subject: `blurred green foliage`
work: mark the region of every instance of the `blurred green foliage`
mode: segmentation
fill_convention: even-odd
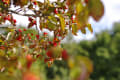
[[[94,70],[90,77],[91,80],[120,80],[120,23],[115,23],[112,30],[110,31],[108,31],[106,30],[100,33],[96,34],[96,36],[94,40],[86,40],[82,41],[78,44],[76,43],[72,43],[64,44],[64,48],[66,48],[69,54],[70,52],[70,55],[77,55],[75,56],[81,55],[89,57],[93,62],[94,66]]]

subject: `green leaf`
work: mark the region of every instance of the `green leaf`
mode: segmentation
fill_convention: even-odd
[[[49,21],[48,22],[48,29],[51,30],[55,30],[56,25]]]
[[[97,21],[99,21],[102,16],[103,16],[104,12],[104,7],[101,1],[99,0],[89,0],[88,3],[89,14]]]

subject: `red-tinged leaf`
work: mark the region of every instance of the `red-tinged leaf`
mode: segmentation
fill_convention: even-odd
[[[29,23],[28,28],[29,28],[33,27],[33,23]]]
[[[104,7],[102,2],[100,1],[102,0],[89,0],[88,3],[89,14],[97,21],[99,21],[104,14]]]
[[[39,54],[35,57],[42,59],[44,57],[40,54]]]

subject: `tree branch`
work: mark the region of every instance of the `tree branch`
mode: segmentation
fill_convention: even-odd
[[[8,11],[18,15],[24,16],[28,16],[29,18],[29,16],[38,17],[42,17],[42,16],[34,14],[22,14],[18,12],[12,10],[8,10]]]

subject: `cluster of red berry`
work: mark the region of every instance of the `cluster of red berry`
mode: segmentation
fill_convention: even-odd
[[[36,20],[31,17],[28,18],[28,19],[30,23],[28,27],[29,28],[35,25],[36,25]]]
[[[12,15],[8,14],[9,15],[5,15],[1,13],[0,12],[0,16],[3,18],[3,22],[7,21],[11,22],[15,27],[17,20],[16,22],[16,18],[15,20]]]
[[[68,9],[67,6],[62,7],[64,8],[59,7],[61,8],[55,8],[54,13],[56,14],[60,13],[64,14],[66,9]]]

